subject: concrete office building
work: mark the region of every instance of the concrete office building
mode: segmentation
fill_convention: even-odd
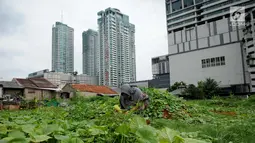
[[[92,76],[99,76],[99,45],[98,32],[90,29],[86,31],[85,30],[82,34],[83,44],[83,56],[82,54],[83,58],[83,74],[86,74]]]
[[[152,70],[153,78],[150,82],[150,86],[152,87],[161,88],[168,88],[170,85],[170,73],[169,60],[168,56],[162,56],[158,57],[152,58]]]
[[[170,84],[179,81],[183,81],[189,84],[197,84],[197,82],[206,78],[210,77],[221,83],[220,86],[230,86],[234,88],[236,92],[248,92],[251,84],[250,79],[250,74],[249,69],[246,63],[246,54],[243,48],[242,40],[244,36],[242,30],[243,26],[232,26],[230,20],[230,7],[237,6],[245,6],[245,13],[255,7],[255,0],[166,0],[166,13],[167,21],[168,43],[168,53],[170,68]]]
[[[147,80],[137,81],[133,82],[129,82],[130,85],[141,87],[149,87],[161,89],[165,89],[169,87],[170,85],[170,77],[169,70],[170,72],[169,63],[169,59],[167,55],[163,56],[152,58],[152,69],[153,79]]]
[[[99,17],[98,19],[100,46],[100,60],[99,77],[99,81],[101,85],[106,85],[115,87],[119,86],[123,83],[127,83],[129,82],[136,81],[136,75],[135,42],[135,26],[129,22],[129,16],[126,15],[120,12],[120,10],[113,8],[109,8],[104,11],[97,12]]]
[[[58,72],[68,73],[72,73],[74,70],[74,29],[60,22],[56,22],[56,23],[52,28],[52,70]]]
[[[248,71],[250,75],[250,80],[252,92],[255,92],[255,45],[254,47],[255,43],[255,7],[247,12],[246,13],[245,22],[246,20],[246,26],[239,32],[243,33],[244,37],[243,35],[242,43],[245,53],[247,60]]]
[[[58,86],[62,84],[68,83],[75,84],[85,84],[98,85],[98,77],[94,76],[92,76],[84,74],[76,75],[69,73],[56,72],[52,72],[47,69],[39,71],[30,74],[29,73],[28,78],[44,78],[46,79],[55,85]]]

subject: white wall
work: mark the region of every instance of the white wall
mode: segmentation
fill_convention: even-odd
[[[236,42],[241,35],[239,34],[238,36],[237,31],[230,31],[229,25],[229,18],[225,18],[220,20],[200,25],[179,31],[170,33],[168,35],[168,53],[171,54],[176,54],[181,53],[185,51],[195,50],[199,48],[207,48],[209,47],[232,42]],[[232,30],[237,30],[237,29],[233,27]],[[182,47],[185,46],[184,48]]]
[[[171,84],[178,81],[183,81],[189,84],[194,84],[196,85],[198,81],[203,80],[208,77],[210,77],[216,80],[217,81],[221,81],[221,85],[236,84],[240,84],[244,83],[243,74],[242,62],[242,58],[240,52],[240,43],[234,43],[232,44],[224,45],[212,48],[204,49],[186,53],[169,56],[170,66],[171,66],[170,71],[170,80]],[[225,56],[225,61],[226,65],[206,68],[202,68],[202,65],[201,60],[203,59],[216,57],[220,57],[221,56]]]

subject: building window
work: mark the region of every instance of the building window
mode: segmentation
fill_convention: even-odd
[[[202,64],[202,68],[207,68],[205,67],[209,68],[210,67],[221,66],[225,65],[225,57],[223,56],[219,57],[211,58],[203,59],[201,60]]]
[[[220,57],[217,57],[216,60],[216,66],[220,66]]]
[[[225,57],[223,55],[221,58],[220,56],[220,61],[221,65],[225,65]]]
[[[185,8],[194,4],[193,1],[194,0],[184,0],[184,8]]]
[[[202,61],[202,68],[206,68],[206,60],[204,58]]]
[[[207,67],[210,67],[210,59],[206,59],[206,63]]]
[[[214,67],[215,65],[215,58],[211,58],[211,66]]]
[[[177,0],[174,2],[172,2],[172,10],[173,12],[178,10],[182,9],[182,1],[181,0]]]
[[[166,10],[168,14],[170,11],[170,4],[166,4]]]

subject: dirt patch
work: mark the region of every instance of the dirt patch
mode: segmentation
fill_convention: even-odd
[[[172,119],[172,115],[168,110],[164,109],[163,112],[163,118],[168,119]]]
[[[147,126],[148,125],[152,122],[148,119],[146,121]]]
[[[236,112],[230,111],[219,111],[211,110],[211,112],[212,112],[223,115],[236,116],[237,115]]]

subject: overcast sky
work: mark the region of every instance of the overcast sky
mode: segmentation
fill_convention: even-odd
[[[117,8],[123,13],[129,15],[130,22],[136,25],[136,44],[136,48],[137,80],[144,80],[152,78],[151,65],[151,58],[153,57],[167,54],[167,35],[165,15],[165,0],[0,0],[0,80],[10,80],[15,77],[26,78],[29,73],[45,69],[51,69],[51,49],[52,25],[57,21],[61,21],[61,11],[63,11],[63,22],[69,26],[74,28],[74,69],[78,71],[78,73],[82,73],[82,32],[90,28],[96,30],[97,30],[97,12],[105,9],[109,7]]]

